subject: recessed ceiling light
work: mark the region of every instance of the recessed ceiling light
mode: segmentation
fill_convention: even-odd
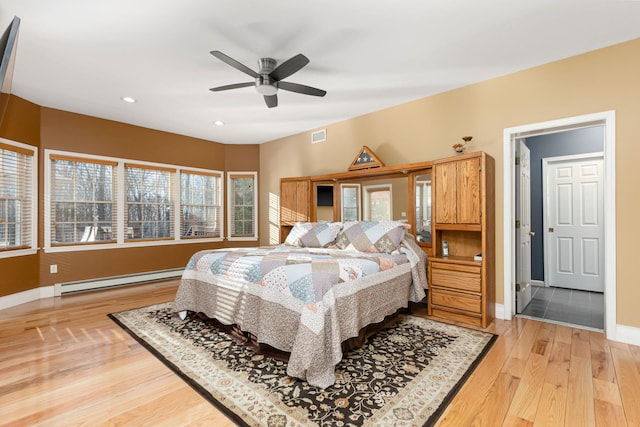
[[[122,98],[121,96],[121,100],[128,103],[134,103],[138,101],[135,98],[127,96],[123,96]]]
[[[225,123],[220,120],[217,120],[213,123],[218,126],[223,126],[224,124]]]

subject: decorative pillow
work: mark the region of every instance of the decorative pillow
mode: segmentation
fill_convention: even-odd
[[[338,234],[342,228],[342,222],[322,222],[314,225],[307,233],[300,237],[300,240],[303,246],[313,248],[325,247],[334,242]]]
[[[398,249],[406,233],[406,228],[401,222],[395,221],[365,221],[355,222],[344,222],[342,231],[337,235],[336,245],[342,249],[373,253],[391,253]]]
[[[296,222],[285,240],[284,244],[292,246],[296,246],[301,247],[302,245],[300,238],[306,234],[312,227],[318,223],[312,222]]]

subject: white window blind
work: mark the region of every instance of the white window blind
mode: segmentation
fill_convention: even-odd
[[[181,213],[180,225],[181,229],[181,237],[186,238],[211,237],[221,237],[223,215],[222,202],[222,174],[190,171],[182,171],[181,172],[181,201],[180,205]]]
[[[34,151],[32,150],[0,142],[0,251],[34,248],[34,238],[33,219],[35,215],[32,196],[36,193],[34,186]]]
[[[229,240],[257,239],[257,174],[254,172],[243,172],[241,173],[230,173],[228,176],[228,208],[229,210],[228,219]]]
[[[175,169],[144,165],[132,164],[125,164],[125,183],[126,187],[125,214],[126,240],[149,240],[172,239],[174,235],[173,217],[174,219],[173,187],[172,183],[176,173]]]
[[[61,245],[107,243],[116,241],[117,200],[116,193],[116,162],[85,158],[50,154],[50,182],[51,187],[50,198],[50,238],[52,246]]]

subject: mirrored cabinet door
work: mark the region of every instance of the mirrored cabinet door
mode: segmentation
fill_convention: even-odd
[[[423,173],[415,176],[415,185],[414,189],[415,193],[415,221],[416,239],[418,242],[431,243],[432,206],[432,173]]]
[[[360,189],[361,187],[359,183],[353,184],[340,184],[341,194],[341,221],[361,221]]]
[[[315,201],[313,208],[313,212],[312,219],[315,221],[335,221],[338,213],[337,208],[337,201],[334,195],[334,190],[335,186],[334,183],[314,183]]]

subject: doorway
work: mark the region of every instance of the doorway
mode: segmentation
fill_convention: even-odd
[[[615,333],[616,320],[615,255],[615,111],[598,113],[504,129],[504,143],[503,147],[504,161],[504,249],[505,253],[504,274],[504,308],[503,318],[509,320],[515,315],[516,303],[516,247],[515,238],[516,232],[515,200],[516,192],[515,177],[516,143],[522,139],[568,131],[600,126],[604,135],[604,205],[608,207],[604,215],[604,250],[606,254],[603,270],[604,282],[604,329],[608,338],[612,338]],[[574,301],[581,297],[573,297]],[[531,269],[535,272],[535,266]]]

